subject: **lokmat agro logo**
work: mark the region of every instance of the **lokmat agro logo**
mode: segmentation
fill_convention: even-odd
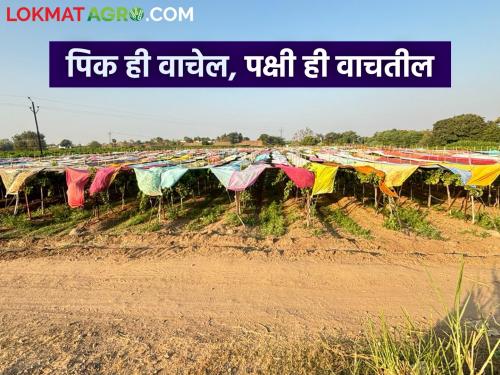
[[[144,10],[139,7],[134,7],[129,10],[124,7],[102,7],[104,8],[91,7],[86,21],[103,21],[107,22],[116,21],[128,21],[128,19],[135,21],[139,21],[143,19],[144,15]]]
[[[129,19],[136,22],[144,20],[147,22],[151,21],[154,22],[185,22],[183,21],[193,22],[194,18],[194,8],[192,7],[187,8],[181,7],[168,7],[164,8],[160,7],[153,7],[147,13],[142,7],[135,7],[128,9],[125,7],[111,7],[107,6],[102,8],[94,7],[90,8],[87,19],[87,21],[104,21],[108,22],[113,21],[128,21]]]
[[[139,21],[143,19],[144,15],[144,11],[142,8],[138,7],[133,7],[135,8],[130,9],[129,14],[131,20],[135,21]]]

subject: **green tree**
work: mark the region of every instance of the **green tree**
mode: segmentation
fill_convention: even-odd
[[[59,146],[65,148],[69,148],[73,147],[73,143],[69,140],[67,139],[63,139],[59,144]]]
[[[14,146],[12,142],[8,139],[0,139],[0,151],[12,151],[14,148]]]
[[[225,133],[217,138],[218,141],[227,142],[234,144],[240,143],[244,138],[241,133],[235,132],[230,132],[232,133],[225,134]]]
[[[23,133],[17,134],[12,137],[13,145],[15,150],[38,150],[39,148],[37,133],[33,131],[24,131]],[[42,134],[40,134],[41,147],[44,149],[46,148],[45,136]]]
[[[368,140],[368,144],[373,145],[382,145],[402,147],[408,147],[419,144],[424,136],[426,131],[406,130],[393,129],[377,132]]]
[[[488,122],[481,133],[480,138],[481,141],[494,142],[500,143],[500,118],[495,121]]]
[[[358,144],[362,142],[362,137],[357,134],[356,132],[352,131],[344,131],[346,132],[338,133],[334,132],[330,132],[324,135],[323,142],[324,144],[328,145],[339,144],[337,145],[352,144]]]
[[[101,144],[99,142],[95,141],[91,141],[87,146],[90,148],[100,148],[101,146]]]
[[[284,145],[285,143],[284,139],[282,137],[272,136],[271,136],[267,134],[261,134],[258,139],[259,140],[265,145]]]
[[[464,114],[437,121],[433,126],[431,142],[432,145],[444,145],[464,140],[482,140],[482,133],[487,129],[487,124],[482,116],[472,114]]]

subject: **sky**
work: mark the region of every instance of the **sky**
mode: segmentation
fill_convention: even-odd
[[[37,1],[27,2],[23,1],[2,1],[0,8],[0,44],[2,48],[0,63],[0,138],[9,138],[23,130],[34,130],[33,114],[29,111],[27,96],[31,96],[40,107],[38,114],[40,129],[49,143],[57,143],[66,138],[83,145],[93,140],[107,143],[109,131],[117,140],[159,137],[178,139],[184,136],[214,136],[236,130],[253,139],[264,133],[291,138],[296,131],[307,126],[319,133],[353,130],[364,136],[384,129],[429,129],[436,120],[464,113],[476,113],[488,119],[500,118],[500,28],[498,24],[500,1],[425,0],[417,1],[258,0],[250,1],[219,0],[185,1],[96,1]],[[319,89],[252,89],[248,88],[202,89],[174,88],[150,89],[77,89],[49,88],[48,50],[50,40],[69,41],[100,40],[219,41],[452,41],[452,88],[356,89],[337,88]],[[123,6],[129,8],[138,4],[143,8],[177,6],[194,7],[194,22],[159,22],[6,23],[6,8],[36,4],[40,6]]]

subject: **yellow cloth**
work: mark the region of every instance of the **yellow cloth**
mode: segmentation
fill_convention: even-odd
[[[333,192],[334,186],[334,181],[338,168],[333,166],[326,166],[321,164],[315,163],[310,163],[309,168],[315,175],[315,181],[313,186],[312,195],[322,194],[329,193]]]
[[[418,169],[418,165],[392,165],[380,163],[372,163],[371,165],[375,168],[384,172],[385,174],[385,179],[384,181],[387,187],[391,188],[400,186]]]
[[[482,186],[488,186],[492,184],[496,180],[500,174],[500,164],[493,165],[480,165],[472,166],[471,174],[472,173],[471,178],[467,181],[466,185],[471,186],[469,185]]]
[[[471,176],[464,185],[469,186],[473,185],[477,186],[489,186],[497,179],[500,174],[500,164],[488,165],[468,165],[452,163],[440,163],[442,166],[454,168],[470,172]]]
[[[0,176],[4,185],[6,189],[6,195],[13,195],[18,193],[24,186],[27,180],[41,171],[43,169],[0,169]]]

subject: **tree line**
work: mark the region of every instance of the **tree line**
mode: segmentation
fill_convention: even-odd
[[[362,137],[354,131],[330,132],[323,134],[316,133],[307,127],[296,132],[290,142],[281,137],[262,133],[257,139],[265,146],[281,146],[286,144],[305,145],[333,145],[362,144],[370,146],[421,147],[432,147],[456,145],[458,147],[462,146],[487,145],[497,148],[500,143],[500,117],[495,120],[487,121],[484,117],[474,114],[463,114],[435,122],[431,130],[408,130],[394,129],[377,132],[371,137]],[[228,143],[234,145],[250,140],[239,132],[231,132],[222,134],[214,139],[206,137],[184,137],[182,141],[165,139],[157,137],[147,141],[128,141],[118,142],[114,138],[109,146],[134,147],[177,147],[188,144],[210,145],[216,143]],[[32,131],[26,131],[15,135],[10,139],[0,139],[0,151],[38,151],[38,141],[37,134]],[[70,148],[74,146],[72,141],[64,139],[57,145],[61,148]],[[93,141],[85,146],[96,150],[102,146],[98,141]],[[47,145],[44,134],[40,134],[42,148],[46,149]]]

